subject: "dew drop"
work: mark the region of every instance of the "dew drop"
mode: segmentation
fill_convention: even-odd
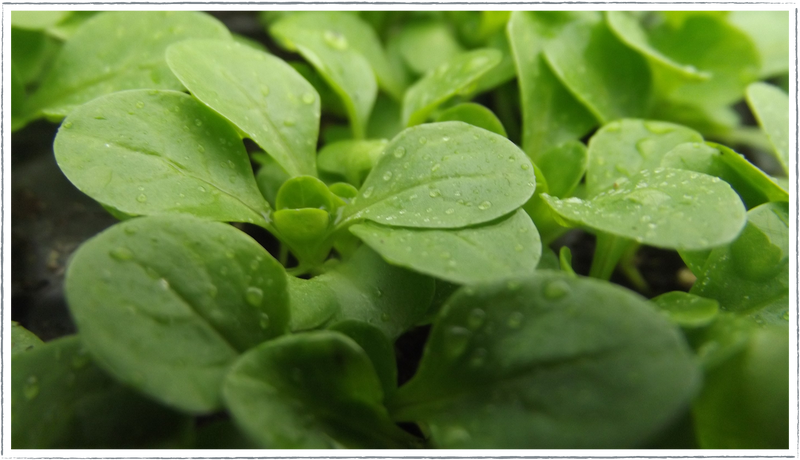
[[[122,261],[129,260],[133,258],[133,253],[128,248],[124,247],[119,247],[114,249],[109,252],[110,256],[117,260]]]
[[[248,304],[254,307],[260,306],[263,298],[263,291],[259,288],[251,286],[246,289],[245,294],[245,299]]]
[[[144,108],[145,105],[144,102],[140,101],[137,101],[135,105],[136,105],[136,107],[140,109]]]
[[[381,315],[381,320],[384,322],[388,322],[390,318],[389,314],[385,312],[384,311]]]
[[[160,287],[165,290],[168,290],[170,286],[168,281],[166,279],[162,278],[158,281]]]
[[[72,367],[77,370],[85,367],[89,364],[90,360],[88,353],[85,349],[81,348],[77,352],[72,358],[71,363]]]
[[[203,193],[207,191],[206,190],[204,187],[200,186],[198,187],[198,191],[203,192]]]
[[[404,147],[398,147],[398,148],[394,150],[393,154],[395,158],[401,158],[405,155],[405,151],[406,152]]]
[[[478,205],[478,209],[482,210],[486,210],[490,208],[492,206],[491,202],[487,201],[484,201]]]
[[[295,126],[296,122],[297,121],[293,118],[288,118],[283,121],[283,125],[289,127]]]
[[[199,144],[197,146],[197,151],[201,153],[205,152],[205,147]]]
[[[433,198],[439,197],[441,196],[441,192],[437,189],[433,189],[429,191],[429,196]]]
[[[521,326],[524,318],[524,315],[520,312],[512,312],[509,316],[507,320],[507,326],[512,329],[516,329]]]
[[[440,169],[441,165],[438,162],[431,167],[431,172],[434,172]]]
[[[369,198],[372,194],[374,190],[374,187],[369,187],[361,193],[364,198]]]
[[[268,315],[265,313],[261,313],[260,317],[259,324],[262,329],[266,329],[268,328],[270,323],[270,319]]]
[[[136,200],[141,203],[143,203],[147,201],[147,197],[145,194],[141,194],[137,196]]]
[[[469,338],[471,334],[470,330],[459,326],[452,326],[446,330],[445,335],[446,333],[445,349],[446,353],[452,358],[460,356],[465,350],[468,344]]]
[[[569,284],[563,280],[554,280],[549,282],[545,285],[543,293],[545,298],[552,300],[557,300],[562,298],[568,294],[570,290]]]
[[[27,400],[31,400],[37,397],[40,390],[38,378],[34,375],[30,375],[26,380],[23,389],[23,394]]]
[[[63,124],[63,128],[68,129],[70,129],[73,125],[73,123],[71,122],[66,122]]]
[[[348,42],[346,38],[341,34],[335,31],[328,30],[323,33],[323,38],[327,45],[334,49],[341,50],[346,50],[348,47]]]
[[[419,139],[419,143],[422,144],[426,144],[427,142],[427,138],[425,137],[420,137]]]
[[[137,233],[139,228],[133,225],[129,225],[124,228],[124,232],[129,235],[133,235]]]
[[[444,212],[449,215],[454,213],[456,211],[452,208],[449,208]]]
[[[388,181],[391,180],[393,174],[391,171],[387,171],[382,177],[384,181]]]
[[[195,122],[195,125],[199,127],[200,126],[202,126],[202,121],[199,119],[195,119],[194,124]]]
[[[311,93],[305,93],[301,98],[302,102],[306,104],[311,104],[316,100],[315,96]]]

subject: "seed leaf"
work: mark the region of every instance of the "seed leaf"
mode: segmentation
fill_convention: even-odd
[[[390,263],[458,284],[470,284],[533,274],[540,258],[542,247],[536,227],[524,211],[518,210],[507,218],[477,227],[453,230],[392,228],[372,223],[354,225],[349,229]]]
[[[364,180],[375,165],[383,153],[388,141],[382,140],[346,140],[328,144],[320,150],[318,158],[319,170],[345,180],[356,187],[360,187]]]
[[[393,344],[380,329],[367,323],[354,320],[346,320],[335,323],[328,329],[339,332],[347,336],[355,342],[362,348],[369,358],[381,383],[383,391],[385,396],[394,393],[397,389],[397,363]]]
[[[788,203],[766,203],[747,212],[747,225],[735,241],[729,245],[714,249],[709,256],[702,271],[690,292],[696,295],[717,300],[724,310],[748,316],[758,323],[772,323],[785,324],[788,319],[789,297],[789,218]]]
[[[361,51],[365,44],[353,44],[350,39],[355,38],[357,42],[366,39],[354,30],[345,33],[340,29],[347,28],[343,23],[338,23],[336,16],[321,12],[303,12],[284,17],[271,26],[269,31],[286,49],[298,51],[317,71],[340,97],[345,106],[355,138],[364,138],[367,121],[377,95],[377,85],[375,75],[369,61]],[[347,21],[358,20],[354,18]]]
[[[563,83],[589,110],[598,119],[605,123],[620,118],[643,116],[647,110],[651,89],[651,76],[647,63],[643,57],[620,42],[613,34],[604,21],[587,21],[583,20],[567,23],[558,37],[546,44],[545,55],[554,72]]]
[[[120,448],[187,448],[193,424],[192,418],[159,405],[116,382],[95,365],[78,336],[68,336],[43,344],[30,352],[14,354],[11,361],[12,449]]]
[[[588,149],[589,160],[586,174],[587,194],[591,197],[611,188],[617,179],[623,177],[630,179],[643,170],[651,170],[659,167],[664,155],[677,145],[688,142],[703,142],[703,136],[691,129],[670,123],[635,119],[627,119],[612,122],[604,126],[593,135],[589,142]]]
[[[188,40],[172,45],[167,49],[166,58],[170,68],[195,97],[230,121],[275,159],[291,176],[304,175],[316,175],[315,157],[320,115],[320,103],[318,93],[304,78],[281,59],[230,40]]]
[[[558,34],[565,24],[593,14],[584,12],[513,12],[507,26],[507,31],[517,71],[523,121],[522,125],[523,145],[524,150],[534,161],[538,161],[540,153],[555,145],[582,137],[596,124],[595,118],[567,89],[558,79],[544,59],[542,52],[544,44]]]
[[[250,437],[264,448],[406,448],[413,446],[414,438],[392,423],[382,403],[383,395],[380,382],[367,354],[352,340],[341,333],[330,331],[318,331],[288,336],[265,343],[243,355],[225,379],[223,392],[226,403],[236,422]]]
[[[163,216],[132,219],[114,226],[83,245],[74,255],[66,276],[66,296],[83,341],[102,367],[120,381],[135,388],[168,405],[193,413],[213,411],[220,407],[219,388],[224,375],[239,353],[265,340],[285,332],[289,319],[286,276],[282,267],[258,243],[229,225],[204,221],[186,216]]]
[[[120,11],[101,13],[88,20],[66,43],[36,93],[31,96],[29,106],[32,112],[60,118],[65,116],[78,106],[100,96],[117,91],[140,88],[181,90],[182,86],[169,69],[165,61],[164,52],[170,44],[190,38],[209,38],[230,39],[230,34],[222,23],[206,14],[180,11],[154,12],[141,12]]]
[[[504,137],[461,122],[445,122],[423,125],[405,130],[388,144],[383,155],[362,186],[360,195],[344,208],[342,217],[344,222],[366,219],[385,225],[421,228],[456,228],[488,221],[509,213],[525,203],[534,191],[535,183],[532,165],[524,153]]]
[[[496,49],[484,48],[460,54],[446,61],[428,73],[407,90],[403,102],[402,115],[403,123],[407,126],[417,125],[424,122],[433,110],[452,97],[460,93],[470,93],[475,89],[470,87],[474,82],[491,69],[500,63],[503,54]]]
[[[597,448],[641,445],[649,436],[669,422],[693,396],[700,376],[693,357],[680,333],[638,295],[610,284],[551,271],[540,271],[535,277],[462,288],[446,304],[434,325],[416,375],[387,403],[395,420],[424,421],[429,426],[434,444],[442,448]]]
[[[659,169],[652,171],[643,171],[629,180],[620,181],[617,188],[602,193],[589,200],[574,198],[562,200],[543,194],[545,200],[557,214],[567,221],[588,228],[661,248],[688,250],[701,250],[729,243],[736,238],[746,222],[745,209],[740,199],[727,183],[709,175],[674,169]]]
[[[586,146],[579,141],[569,141],[553,147],[543,152],[536,161],[536,166],[539,167],[546,180],[548,188],[547,193],[560,198],[564,198],[570,196],[582,179],[587,168],[588,154]]]
[[[269,207],[257,188],[248,157],[237,133],[227,121],[189,96],[178,92],[136,90],[116,93],[99,98],[76,109],[62,124],[54,144],[56,159],[63,172],[79,189],[96,200],[129,214],[140,215],[179,213],[220,221],[262,222]]]
[[[772,144],[776,158],[778,159],[785,173],[789,172],[789,102],[788,95],[776,87],[763,83],[754,83],[747,87],[747,101],[759,123]]]

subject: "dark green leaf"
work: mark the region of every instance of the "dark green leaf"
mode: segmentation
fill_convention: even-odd
[[[354,225],[349,229],[390,263],[458,284],[470,284],[533,274],[541,256],[542,246],[535,226],[524,211],[519,210],[506,219],[477,227],[450,230],[393,228],[371,223]]]
[[[56,159],[65,175],[82,191],[98,201],[133,215],[180,213],[221,221],[259,222],[263,226],[269,206],[257,188],[248,157],[237,133],[227,121],[189,96],[178,92],[138,90],[114,93],[97,99],[74,110],[62,125],[54,143]]]
[[[11,417],[12,449],[164,448],[188,447],[187,443],[193,423],[191,418],[163,407],[139,395],[114,381],[95,365],[78,336],[70,336],[44,344],[27,353],[19,353],[12,356],[11,395]]]
[[[502,136],[459,122],[445,122],[423,125],[405,130],[385,148],[385,153],[365,181],[358,196],[343,210],[342,223],[366,219],[385,225],[423,228],[456,228],[488,221],[509,213],[524,204],[534,191],[535,185],[534,173],[529,159],[512,143]]]
[[[415,440],[392,422],[382,404],[383,394],[381,384],[367,355],[355,342],[340,333],[328,330],[288,336],[265,343],[245,354],[234,366],[226,378],[223,389],[226,404],[236,422],[250,437],[264,448],[404,448],[413,446]]]
[[[397,390],[397,370],[396,359],[393,344],[380,329],[367,323],[353,320],[345,320],[332,325],[329,329],[339,332],[347,336],[355,342],[362,348],[369,358],[381,383],[384,395],[389,395]]]
[[[443,448],[627,448],[639,446],[680,412],[699,385],[699,373],[690,352],[679,332],[637,295],[604,282],[542,270],[534,277],[462,289],[449,300],[434,325],[416,376],[388,403],[394,419],[424,421],[430,427],[433,444]]]
[[[178,78],[196,98],[229,120],[277,161],[290,176],[307,175],[316,176],[315,157],[320,115],[320,100],[316,91],[304,78],[281,59],[230,40],[187,40],[169,47],[166,54],[167,63]]]
[[[84,244],[74,255],[67,272],[65,286],[68,303],[84,342],[101,366],[119,380],[169,405],[191,412],[207,412],[220,408],[219,386],[224,375],[239,353],[267,339],[284,333],[290,320],[284,270],[257,242],[229,225],[204,221],[186,216],[139,217],[118,224]]]
[[[15,321],[12,321],[11,328],[11,353],[14,354],[31,350],[45,343],[34,334],[23,327]]]

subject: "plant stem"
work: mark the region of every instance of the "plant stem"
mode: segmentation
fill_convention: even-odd
[[[594,256],[589,276],[608,281],[613,273],[616,266],[625,251],[630,245],[635,243],[628,239],[616,236],[603,232],[598,232],[596,236],[596,244]]]
[[[621,270],[638,291],[644,294],[650,294],[650,288],[643,276],[634,263],[636,253],[640,245],[637,243],[629,246],[622,256],[619,264]]]

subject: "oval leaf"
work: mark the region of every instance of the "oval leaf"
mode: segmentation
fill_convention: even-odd
[[[29,106],[35,112],[42,112],[51,117],[64,117],[78,106],[99,96],[122,90],[143,88],[181,90],[182,86],[169,69],[165,61],[165,50],[170,44],[192,38],[209,38],[230,39],[230,34],[223,24],[212,17],[202,13],[179,11],[147,12],[140,11],[118,11],[99,14],[91,18],[67,41],[38,90],[30,99]]]
[[[616,188],[602,193],[589,200],[570,198],[562,200],[543,194],[545,200],[557,214],[567,221],[599,231],[661,248],[689,250],[705,249],[726,244],[736,238],[746,222],[746,211],[740,199],[727,183],[709,175],[674,169],[659,169],[652,171],[643,171],[631,180],[619,180]]]
[[[679,144],[690,142],[703,142],[703,137],[694,130],[678,125],[664,122],[627,119],[612,122],[604,126],[593,135],[588,144],[588,163],[586,175],[587,195],[591,197],[612,187],[615,181],[621,177],[631,178],[643,170],[651,170],[659,167],[664,155]]]
[[[700,376],[692,354],[678,330],[637,295],[616,286],[588,278],[579,278],[551,271],[540,271],[535,277],[460,289],[446,304],[434,325],[417,373],[388,404],[395,419],[423,421],[430,427],[433,444],[443,448],[629,448],[638,446],[673,419],[689,401],[698,386]]]
[[[716,301],[680,291],[673,291],[658,296],[650,300],[674,323],[685,328],[693,328],[705,326],[714,321],[719,311],[719,305]]]
[[[413,126],[424,122],[431,111],[450,98],[460,93],[469,93],[473,91],[471,84],[502,61],[502,53],[497,50],[488,48],[475,50],[460,54],[440,65],[434,70],[427,74],[406,91],[403,103],[403,123],[407,126]]]
[[[185,447],[193,424],[192,418],[175,412],[157,404],[116,382],[95,365],[78,336],[69,336],[43,344],[30,352],[15,354],[11,361],[11,441],[13,449],[168,448]]]
[[[381,384],[367,355],[356,343],[341,333],[330,331],[318,331],[309,333],[291,335],[265,343],[242,356],[225,379],[223,392],[226,403],[236,422],[250,437],[264,448],[299,448],[312,449],[342,447],[351,448],[405,448],[413,446],[414,438],[394,424],[382,404],[383,394]]]
[[[536,164],[546,179],[548,188],[547,192],[552,195],[561,198],[569,197],[577,187],[583,177],[587,167],[588,155],[586,146],[581,141],[569,141],[544,151],[536,160]]]
[[[336,30],[337,26],[329,20],[325,13],[301,12],[283,18],[271,26],[269,31],[283,46],[291,50],[296,50],[312,65],[339,96],[344,104],[350,120],[352,132],[356,138],[364,138],[366,125],[377,95],[377,85],[375,75],[368,61],[348,39],[347,35]]]
[[[86,243],[75,253],[66,275],[65,290],[70,309],[86,345],[101,366],[119,380],[167,404],[189,412],[207,412],[220,408],[219,388],[223,377],[239,353],[286,330],[289,317],[285,274],[282,267],[258,243],[229,225],[204,221],[186,216],[164,216],[132,219],[111,228]]]
[[[367,219],[384,225],[423,228],[455,228],[489,221],[515,210],[527,201],[535,189],[533,167],[524,153],[504,137],[461,122],[445,122],[419,126],[405,130],[386,147],[385,152],[363,184],[360,194],[343,210],[343,222]]]
[[[379,140],[346,140],[328,144],[319,151],[318,162],[320,171],[340,177],[359,188],[367,176],[383,153],[388,141],[381,139]]]
[[[196,98],[229,120],[277,161],[290,176],[305,175],[316,176],[315,158],[320,116],[320,101],[316,90],[294,69],[279,58],[232,41],[210,40],[189,40],[170,46],[166,54],[167,62],[174,73]]]
[[[129,214],[144,215],[175,213],[190,214],[208,219],[224,221],[259,222],[263,225],[269,206],[262,197],[255,182],[249,159],[239,136],[228,122],[190,96],[178,92],[137,90],[115,93],[95,100],[76,109],[63,123],[54,144],[56,159],[65,175],[82,191],[96,200]]]
[[[390,263],[401,266],[451,282],[462,284],[468,284],[533,274],[541,256],[542,246],[536,227],[524,211],[519,210],[508,218],[478,227],[453,230],[425,230],[393,228],[371,223],[360,224],[350,227],[351,232],[360,238]]]

